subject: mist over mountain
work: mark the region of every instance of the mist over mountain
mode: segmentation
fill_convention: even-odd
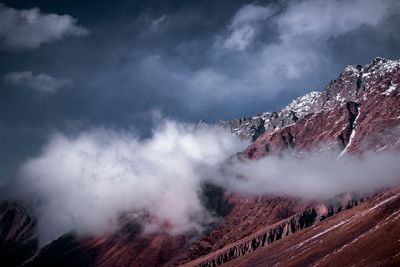
[[[201,124],[184,124],[162,118],[156,113],[154,118],[158,126],[154,129],[152,138],[142,140],[130,131],[94,128],[69,137],[59,132],[51,136],[39,155],[28,160],[21,166],[18,176],[6,188],[5,198],[23,200],[33,211],[38,220],[39,242],[43,246],[67,232],[73,232],[79,236],[102,235],[114,232],[121,226],[121,218],[138,221],[144,232],[166,231],[173,235],[195,232],[200,234],[207,230],[207,226],[222,219],[205,207],[202,198],[202,191],[205,183],[213,184],[233,193],[261,196],[271,194],[289,195],[312,200],[327,200],[344,192],[355,193],[371,193],[400,184],[400,169],[397,163],[399,155],[396,148],[399,144],[398,107],[390,106],[396,110],[389,114],[395,126],[389,127],[390,123],[383,115],[375,120],[374,130],[378,130],[379,121],[383,121],[389,131],[385,133],[370,132],[368,137],[378,134],[385,143],[382,148],[378,142],[374,143],[377,153],[368,149],[368,144],[360,145],[361,156],[351,153],[349,148],[357,137],[357,130],[368,125],[368,119],[360,120],[357,114],[346,119],[345,113],[339,112],[342,108],[350,112],[348,103],[359,98],[357,112],[361,113],[363,104],[373,100],[379,100],[382,108],[387,99],[398,98],[397,78],[400,64],[396,61],[377,59],[361,69],[359,76],[353,74],[357,71],[347,67],[335,84],[328,85],[323,93],[316,94],[315,101],[305,97],[293,102],[276,115],[275,120],[286,122],[288,114],[295,118],[294,123],[265,129],[263,134],[250,144],[243,132],[231,128],[232,133],[219,123],[215,125]],[[327,117],[330,121],[333,114],[340,114],[334,120],[337,132],[333,134],[323,129],[315,129],[314,122]],[[267,142],[269,148],[262,151],[271,155],[251,161],[260,146],[260,142]],[[280,136],[282,130],[289,135],[282,135],[283,144],[264,140],[271,134]],[[328,90],[333,91],[335,87],[343,88],[335,93],[344,97],[324,98]],[[242,121],[246,125],[252,125],[252,120],[260,121],[261,116]],[[378,83],[383,78],[391,80],[385,87]],[[313,143],[303,143],[301,139],[312,137]],[[308,134],[297,133],[296,125],[302,125],[300,129]],[[353,87],[353,81],[361,78],[357,87]],[[274,155],[273,150],[281,154]],[[357,90],[356,95],[350,90]],[[345,128],[350,124],[352,129]],[[234,135],[242,136],[241,140]],[[249,136],[255,133],[250,131]]]
[[[75,3],[71,1],[0,1],[0,156],[0,255],[2,266],[335,266],[400,266],[400,164],[400,71],[399,2],[394,0],[264,1],[194,1],[124,0],[114,3],[104,1]]]

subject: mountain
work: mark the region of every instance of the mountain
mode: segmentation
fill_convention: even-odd
[[[321,92],[311,92],[294,100],[288,105],[279,111],[277,112],[265,112],[250,118],[242,118],[229,121],[221,121],[223,120],[216,121],[216,125],[224,128],[230,131],[235,135],[241,138],[254,141],[265,132],[286,126],[295,123],[298,119],[303,117],[312,112],[321,96]]]
[[[257,158],[262,156],[278,154],[288,148],[296,150],[300,153],[305,150],[315,152],[336,149],[346,153],[360,153],[364,151],[372,151],[377,152],[389,149],[399,149],[400,123],[400,60],[394,61],[377,58],[363,67],[356,65],[346,67],[336,80],[331,81],[315,101],[308,106],[309,113],[304,112],[294,124],[285,125],[266,132],[259,136],[255,141],[243,154],[250,158]],[[283,110],[289,109],[296,115],[295,110],[288,107]]]
[[[378,265],[395,266],[400,264],[400,220],[400,188],[393,188],[371,194],[350,194],[346,192],[324,202],[278,194],[261,196],[235,194],[215,185],[205,185],[200,193],[204,206],[223,219],[209,228],[201,237],[191,233],[173,236],[164,231],[153,233],[143,233],[140,225],[136,222],[126,222],[117,232],[99,237],[77,237],[72,233],[67,233],[41,249],[37,249],[37,238],[35,234],[35,221],[24,208],[6,202],[0,208],[0,220],[2,261],[13,267],[20,264],[27,266],[212,266],[224,264],[235,266],[260,266],[273,265],[290,266],[319,265],[331,266],[342,265]],[[336,80],[332,80],[321,92],[312,92],[293,101],[278,112],[265,112],[253,117],[229,121],[217,121],[217,125],[228,130],[238,137],[253,140],[247,149],[238,153],[238,157],[253,160],[268,156],[277,156],[287,153],[300,157],[305,153],[317,154],[326,151],[336,151],[340,157],[347,153],[356,155],[368,152],[380,153],[385,150],[398,150],[400,146],[400,60],[395,61],[377,58],[365,66],[355,65],[346,67]]]
[[[355,117],[359,114],[358,122],[360,131],[348,151],[359,150],[360,143],[363,136],[369,136],[371,143],[378,142],[376,150],[382,148],[382,140],[378,140],[376,135],[371,136],[372,132],[379,133],[398,124],[398,112],[400,77],[399,71],[400,61],[393,61],[378,57],[363,67],[359,65],[347,66],[337,79],[330,82],[322,92],[311,92],[293,101],[278,112],[265,112],[251,118],[243,118],[230,121],[217,121],[216,124],[229,130],[237,136],[255,141],[265,133],[264,140],[280,131],[283,140],[281,145],[302,147],[311,145],[310,141],[296,144],[292,143],[291,131],[282,130],[295,125],[303,127],[306,123],[308,128],[319,129],[318,125],[308,125],[313,120],[326,127],[320,133],[316,143],[337,138],[339,136],[343,139],[332,145],[346,146],[351,134]],[[341,132],[339,125],[334,123],[343,115],[348,117],[341,125],[347,128]],[[324,133],[331,127],[338,128],[336,132]],[[268,142],[277,143],[271,139],[261,143],[265,144]],[[389,144],[389,146],[398,146],[397,142]],[[256,155],[265,153],[259,150]],[[257,149],[264,150],[260,144]],[[310,137],[317,134],[310,134],[306,134]],[[316,115],[320,118],[310,118]],[[253,151],[258,146],[252,146]],[[302,123],[297,122],[302,118]]]

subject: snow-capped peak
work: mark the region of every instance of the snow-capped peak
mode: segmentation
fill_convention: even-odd
[[[295,113],[297,117],[303,117],[308,114],[310,110],[317,102],[321,95],[321,92],[314,91],[309,93],[294,100],[281,110],[281,112],[287,111],[291,111]]]

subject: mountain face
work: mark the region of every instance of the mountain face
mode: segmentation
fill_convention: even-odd
[[[226,266],[399,266],[400,260],[400,245],[398,240],[400,235],[400,188],[395,188],[384,193],[367,200],[353,208],[349,208],[335,215],[321,221],[317,218],[318,213],[312,209],[297,214],[270,226],[259,232],[242,239],[210,254],[188,263],[182,266],[195,266],[208,267],[221,265]]]
[[[205,185],[202,200],[206,208],[225,218],[202,236],[185,235],[171,236],[167,232],[142,233],[140,225],[134,222],[128,222],[115,233],[98,237],[77,238],[72,234],[67,234],[38,250],[34,221],[23,208],[6,203],[0,207],[0,255],[3,262],[9,262],[8,266],[132,266],[215,266],[223,264],[234,266],[263,266],[270,265],[291,266],[318,265],[332,266],[353,264],[357,266],[374,265],[400,265],[400,226],[400,188],[395,188],[377,195],[358,195],[345,193],[329,201],[322,202],[302,199],[287,195],[274,195],[258,196],[234,194],[212,185]],[[400,60],[394,61],[377,58],[365,66],[355,65],[346,67],[336,80],[331,81],[322,92],[312,92],[293,101],[278,112],[265,112],[253,117],[229,121],[217,121],[217,125],[223,127],[239,137],[253,140],[252,144],[239,155],[254,160],[262,157],[290,153],[300,157],[304,153],[318,153],[334,150],[341,156],[346,153],[355,154],[400,149]]]
[[[312,92],[296,99],[278,112],[265,112],[251,118],[245,118],[229,121],[217,121],[216,124],[230,130],[234,135],[255,141],[264,134],[260,140],[246,152],[251,158],[258,157],[269,153],[269,146],[262,147],[268,143],[277,146],[275,150],[280,150],[284,147],[310,148],[313,144],[303,139],[318,137],[315,144],[323,142],[328,143],[326,149],[337,146],[339,150],[346,146],[354,129],[352,142],[346,151],[360,152],[362,143],[366,137],[365,144],[370,149],[375,150],[370,145],[375,145],[377,150],[400,146],[394,139],[384,148],[383,142],[387,140],[379,140],[379,134],[389,129],[396,131],[393,127],[399,123],[399,112],[400,60],[394,61],[381,58],[376,58],[366,66],[355,65],[346,67],[336,80],[332,80],[321,92]],[[337,121],[342,119],[342,114],[348,118],[338,124]],[[315,133],[312,132],[318,130],[322,124],[325,129]],[[337,131],[325,132],[333,127],[337,128]],[[299,128],[303,129],[306,125],[307,129],[300,133]],[[358,121],[354,123],[355,118],[360,114]],[[300,140],[293,140],[295,134]]]
[[[296,122],[264,133],[256,139],[254,143],[247,148],[243,155],[253,159],[268,155],[276,155],[285,150],[290,149],[300,153],[307,151],[314,153],[334,149],[339,150],[343,153],[360,153],[364,151],[371,151],[378,152],[383,150],[400,148],[399,138],[400,134],[400,60],[394,61],[377,58],[370,63],[363,67],[356,65],[346,67],[337,79],[330,82],[316,100],[308,106],[308,112],[304,112]]]
[[[312,112],[314,107],[321,96],[321,92],[312,92],[298,98],[282,109],[277,112],[265,112],[250,118],[242,118],[229,121],[216,121],[216,125],[224,128],[230,131],[235,135],[241,138],[254,141],[265,132],[286,126],[295,123],[298,119],[303,117]]]

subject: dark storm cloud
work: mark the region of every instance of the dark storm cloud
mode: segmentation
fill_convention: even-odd
[[[395,12],[396,7],[388,8],[393,3],[386,1],[329,1],[322,3],[315,1],[285,1],[283,5],[275,2],[236,2],[232,4],[210,5],[196,3],[167,5],[152,1],[145,5],[139,1],[137,6],[143,6],[141,10],[133,9],[122,11],[112,20],[106,16],[105,21],[89,26],[93,34],[86,39],[70,40],[47,47],[38,53],[45,56],[43,61],[36,56],[30,61],[30,71],[45,73],[55,77],[68,77],[77,82],[75,98],[83,98],[82,93],[96,94],[95,100],[82,107],[82,114],[96,106],[108,106],[112,102],[124,107],[114,115],[120,117],[131,107],[130,113],[158,108],[173,116],[191,120],[203,117],[212,120],[223,118],[232,118],[278,108],[292,97],[313,90],[319,90],[347,64],[364,63],[381,54],[374,53],[380,48],[367,44],[354,44],[369,48],[352,61],[346,59],[347,50],[341,49],[343,37],[351,38],[361,29],[369,28],[369,32],[381,27]],[[393,47],[389,56],[394,57],[396,52]],[[351,50],[360,51],[359,47],[352,46]],[[42,61],[48,62],[47,67]],[[391,36],[389,31],[385,36]]]
[[[335,65],[335,59],[331,56],[332,52],[328,46],[328,41],[354,31],[363,26],[378,27],[395,12],[392,8],[397,6],[390,1],[332,1],[322,2],[312,0],[300,2],[292,1],[282,10],[275,5],[248,4],[241,6],[231,17],[228,23],[220,27],[216,35],[211,36],[212,43],[205,43],[207,53],[200,53],[206,58],[200,61],[206,64],[191,68],[183,62],[183,66],[163,55],[149,55],[140,60],[139,67],[139,73],[157,73],[161,81],[144,76],[145,82],[154,87],[168,87],[171,94],[181,98],[182,102],[187,103],[187,108],[200,112],[215,105],[225,105],[229,103],[235,105],[258,98],[265,100],[272,99],[283,91],[321,89],[316,87],[320,81],[310,79],[317,75],[327,76]],[[268,29],[272,24],[275,29],[276,38],[264,43],[256,43],[262,35],[268,34]]]
[[[68,15],[46,14],[42,13],[38,8],[19,10],[5,6],[4,4],[0,3],[0,37],[1,45],[10,49],[30,49],[39,47],[41,44],[55,41],[70,35],[80,36],[88,34],[88,30],[77,24],[77,19],[74,18]]]
[[[125,79],[122,88],[145,88],[150,94],[163,95],[171,101],[162,102],[161,107],[169,113],[183,112],[197,118],[203,116],[211,120],[222,118],[253,114],[268,109],[267,104],[274,110],[284,103],[282,96],[287,100],[306,91],[319,90],[347,64],[366,63],[383,50],[367,42],[362,44],[356,42],[350,49],[342,50],[339,44],[363,30],[368,32],[364,36],[384,26],[396,13],[398,6],[394,1],[329,1],[322,3],[315,1],[290,1],[281,6],[276,3],[242,3],[222,18],[217,19],[217,15],[211,11],[207,18],[200,16],[197,9],[179,8],[169,13],[143,14],[135,21],[137,35],[134,43],[127,41],[123,47],[132,47],[132,50],[114,50],[118,73],[103,78],[112,82],[115,76]],[[347,54],[353,55],[352,51],[359,51],[361,47],[368,47],[353,61],[346,59]],[[391,57],[398,57],[393,47],[387,54]],[[395,32],[395,28],[385,33],[386,38],[394,39],[389,32]],[[271,106],[271,101],[279,103]]]

